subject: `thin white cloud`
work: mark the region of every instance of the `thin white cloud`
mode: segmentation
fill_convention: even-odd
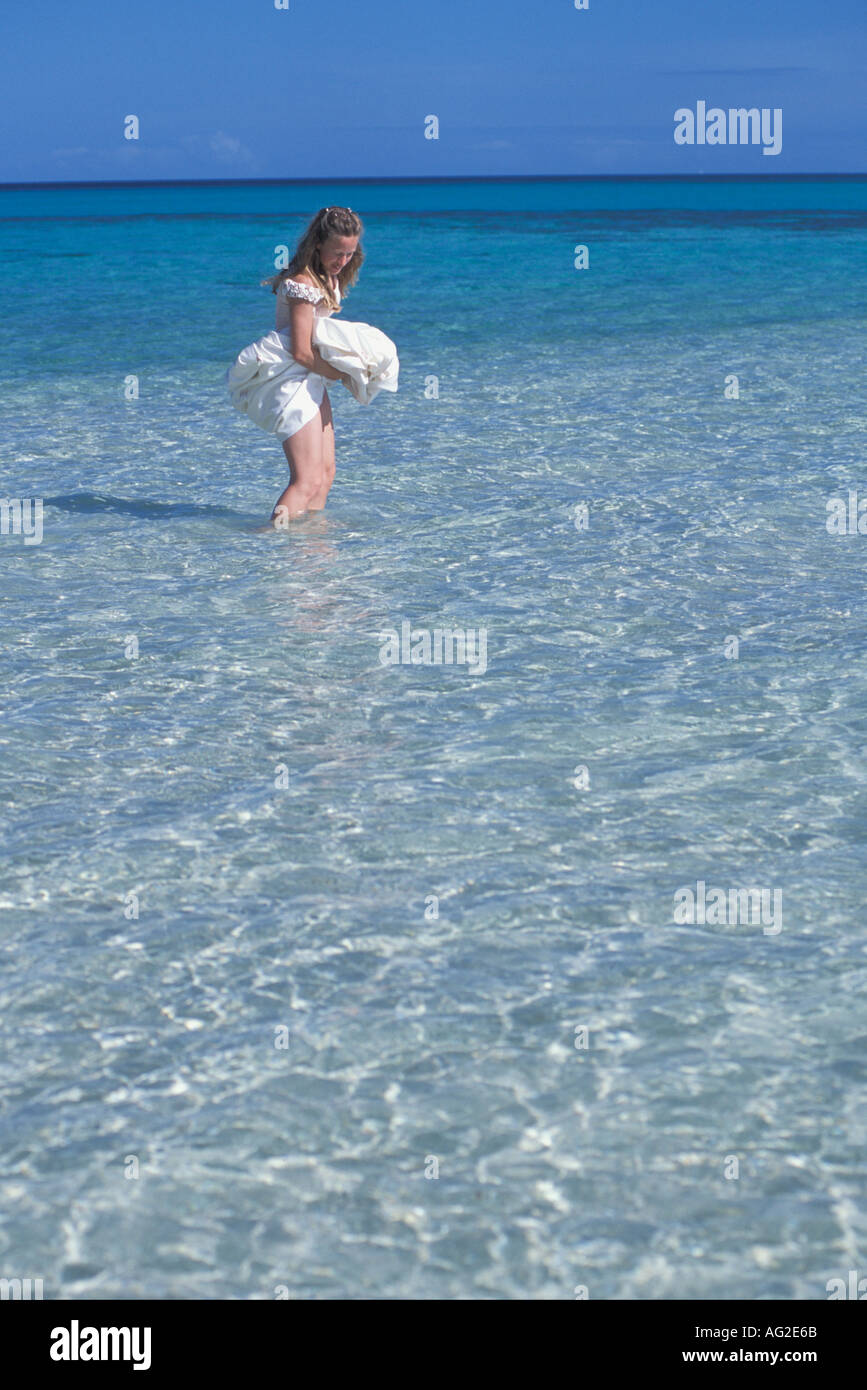
[[[249,167],[256,163],[253,153],[236,137],[227,134],[218,130],[210,139],[210,149],[215,158],[222,163],[231,164],[240,164]]]

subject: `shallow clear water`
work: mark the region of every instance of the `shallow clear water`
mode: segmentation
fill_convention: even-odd
[[[867,676],[863,595],[867,536],[828,534],[826,500],[866,486],[864,397],[867,185],[797,181],[767,185],[561,184],[0,192],[8,332],[0,349],[5,495],[45,499],[42,543],[0,537],[3,600],[0,1209],[0,1275],[45,1278],[45,1297],[272,1298],[278,1285],[300,1298],[568,1298],[583,1284],[592,1298],[825,1298],[825,1281],[865,1265],[867,957],[863,927]],[[367,262],[344,310],[393,336],[402,359],[400,391],[365,408],[333,387],[338,473],[326,512],[271,536],[257,531],[288,478],[280,445],[230,408],[222,373],[241,347],[273,326],[274,299],[257,282],[322,202],[347,202],[365,217]],[[781,931],[749,923],[675,923],[675,893],[697,882],[781,892]],[[380,663],[380,632],[414,627],[486,630],[487,667]],[[573,247],[584,243],[591,268],[573,270]],[[122,396],[128,374],[140,378],[138,401]]]

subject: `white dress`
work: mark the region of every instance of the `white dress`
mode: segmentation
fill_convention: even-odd
[[[287,278],[281,283],[277,307],[276,328],[243,349],[225,375],[233,405],[283,442],[316,416],[324,398],[327,379],[297,362],[291,355],[290,300],[300,298],[314,304],[313,344],[324,360],[345,375],[348,388],[359,403],[368,404],[380,390],[397,391],[399,362],[395,345],[382,331],[362,322],[326,322],[334,311],[322,306],[323,291]],[[335,293],[340,302],[339,286]]]

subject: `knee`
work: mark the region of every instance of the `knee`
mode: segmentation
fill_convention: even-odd
[[[296,485],[296,493],[298,502],[305,507],[318,493],[321,489],[322,483],[321,477],[312,479],[308,477],[301,481],[300,479]]]

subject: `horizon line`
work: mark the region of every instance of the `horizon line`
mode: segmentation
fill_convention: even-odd
[[[0,191],[50,189],[197,186],[225,187],[255,185],[298,186],[342,184],[427,184],[497,182],[501,183],[536,182],[660,181],[671,182],[779,182],[801,180],[867,180],[867,172],[765,173],[721,173],[715,174],[682,173],[608,174],[497,175],[379,176],[343,176],[296,178],[268,178],[108,180],[44,180],[0,182]]]

